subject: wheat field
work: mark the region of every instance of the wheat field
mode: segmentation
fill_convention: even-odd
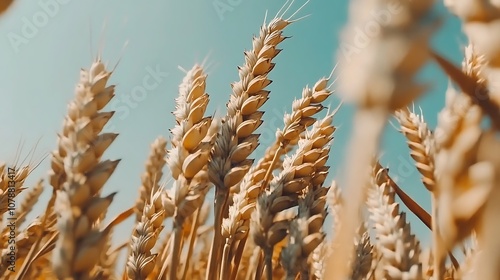
[[[351,0],[348,20],[340,36],[348,43],[363,25],[367,27],[374,10],[386,10],[385,19],[370,36],[365,46],[340,49],[334,69],[304,86],[299,98],[286,100],[289,109],[283,116],[283,125],[275,128],[275,138],[262,155],[254,159],[256,148],[262,144],[259,130],[264,122],[263,104],[275,97],[269,88],[277,57],[282,55],[282,43],[290,37],[288,26],[300,25],[306,16],[301,11],[309,2],[288,0],[279,11],[266,14],[262,26],[255,26],[256,33],[237,70],[239,79],[231,83],[231,93],[221,116],[207,110],[211,98],[206,88],[210,81],[206,64],[201,62],[186,70],[175,98],[174,122],[167,133],[152,141],[143,170],[127,175],[140,177],[134,205],[127,205],[116,200],[117,192],[108,192],[107,181],[119,167],[120,159],[109,159],[106,153],[120,133],[104,129],[116,113],[107,106],[121,91],[109,81],[120,65],[110,66],[100,53],[80,72],[53,150],[46,159],[51,164],[47,174],[33,185],[25,184],[38,163],[6,162],[0,165],[1,279],[218,279],[341,279],[408,279],[500,279],[500,227],[497,216],[500,209],[500,163],[500,88],[495,86],[500,78],[500,30],[500,2],[496,0],[444,0],[448,12],[459,18],[468,41],[464,47],[462,65],[457,66],[431,46],[430,41],[439,29],[445,16],[435,11],[436,2],[429,0]],[[414,166],[420,175],[421,191],[431,198],[431,211],[427,211],[397,181],[392,171],[380,162],[383,129],[393,124],[406,140]],[[428,63],[436,63],[449,80],[445,104],[437,116],[437,126],[433,129],[413,103],[430,91],[430,86],[416,77]],[[343,129],[337,114],[345,104],[353,105],[354,111],[346,160],[333,159],[334,164],[345,167],[344,181],[331,177],[331,155],[337,130]],[[413,216],[433,233],[429,246],[422,244],[409,221],[408,216]],[[124,233],[116,228],[130,218],[134,225]],[[118,215],[110,217],[108,208],[117,203],[121,209]],[[12,1],[2,1],[0,13],[7,12]],[[117,245],[116,236],[126,234],[128,240]],[[39,200],[45,191],[51,198],[43,205]]]

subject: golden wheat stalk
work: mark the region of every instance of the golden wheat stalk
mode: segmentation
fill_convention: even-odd
[[[207,76],[200,65],[194,65],[186,74],[179,88],[179,95],[177,99],[174,114],[177,124],[171,131],[172,135],[172,147],[168,153],[167,163],[170,168],[172,176],[175,180],[174,185],[167,194],[175,205],[173,228],[174,233],[172,241],[170,272],[170,279],[176,279],[180,255],[182,236],[185,221],[198,209],[202,206],[205,195],[209,191],[210,183],[208,177],[207,164],[215,135],[208,134],[212,121],[212,117],[204,117],[209,100],[209,96],[205,91]]]
[[[16,210],[15,216],[17,217],[16,226],[19,229],[21,225],[25,222],[27,216],[32,210],[34,206],[37,202],[44,189],[43,180],[39,180],[36,185],[35,185],[27,191],[22,202]]]
[[[26,189],[24,183],[28,175],[31,171],[31,167],[29,165],[19,168],[16,166],[11,167],[7,167],[5,163],[1,163],[0,166],[0,217],[9,210],[9,216],[11,212],[13,217],[15,213],[15,208],[9,205],[9,199],[12,200],[16,198],[22,191]]]
[[[285,219],[278,222],[274,220],[278,213],[289,208],[298,205],[297,196],[305,187],[310,186],[314,190],[315,183],[314,178],[315,171],[323,169],[328,158],[329,147],[335,127],[331,125],[335,111],[322,119],[318,120],[299,142],[297,151],[290,157],[286,157],[283,166],[283,171],[278,174],[270,183],[270,189],[262,193],[258,198],[255,211],[252,213],[250,230],[254,239],[256,244],[263,249],[266,266],[266,272],[268,279],[272,279],[272,254],[274,246],[286,236],[289,220]],[[324,206],[327,200],[323,200]]]
[[[141,220],[135,227],[134,233],[132,236],[130,253],[127,264],[127,273],[128,279],[139,280],[145,280],[155,267],[155,263],[157,255],[151,252],[157,241],[160,233],[163,228],[163,224],[165,212],[163,208],[161,197],[162,189],[157,189],[151,193],[150,199],[146,199]]]
[[[422,279],[422,274],[419,258],[420,250],[420,246],[418,241],[415,236],[411,234],[410,227],[406,221],[404,212],[399,213],[399,204],[395,202],[395,192],[391,187],[386,173],[388,169],[375,170],[373,186],[369,189],[367,203],[370,214],[370,219],[374,225],[377,242],[377,251],[381,253],[382,258],[378,266],[376,273],[376,278],[391,279]]]
[[[282,131],[278,129],[276,142],[266,151],[265,156],[253,167],[249,171],[243,178],[239,186],[239,191],[233,197],[233,202],[229,209],[227,218],[224,218],[222,225],[222,237],[224,238],[229,251],[233,250],[234,245],[238,242],[239,253],[243,250],[248,232],[250,216],[253,210],[257,196],[266,184],[266,178],[274,168],[273,168],[282,154],[293,147],[297,144],[301,134],[317,120],[313,116],[325,108],[321,103],[325,101],[332,93],[327,85],[329,78],[320,78],[312,88],[306,87],[303,89],[301,98],[294,101],[292,105],[292,113],[284,115],[284,127]],[[223,256],[222,262],[232,262]],[[235,261],[236,268],[239,261],[238,256],[237,255]]]
[[[159,183],[162,178],[163,174],[162,170],[166,163],[165,157],[167,153],[166,150],[166,145],[167,143],[165,137],[158,137],[152,142],[150,149],[150,154],[145,164],[146,169],[141,178],[141,185],[139,189],[139,196],[137,200],[135,205],[136,217],[136,221],[140,221],[142,219],[143,211],[144,204],[159,187]]]
[[[102,250],[111,226],[101,231],[93,224],[105,214],[116,193],[104,197],[100,196],[102,188],[115,169],[119,161],[101,161],[101,157],[117,135],[109,133],[99,134],[104,126],[113,115],[113,112],[100,112],[114,95],[114,86],[106,86],[111,73],[107,71],[104,64],[98,60],[92,64],[89,70],[81,70],[80,80],[76,88],[75,99],[70,103],[59,139],[58,149],[53,153],[52,163],[51,184],[57,192],[55,207],[58,218],[58,223],[59,236],[53,256],[53,266],[58,278],[63,279],[70,277],[77,279],[87,279],[91,277],[91,272],[99,259],[95,257]]]
[[[209,163],[209,178],[216,188],[216,203],[214,211],[215,221],[215,229],[220,228],[227,209],[229,190],[240,182],[253,163],[253,159],[247,157],[257,148],[259,135],[254,133],[261,121],[262,113],[258,110],[267,100],[270,93],[266,88],[272,81],[267,76],[274,67],[273,59],[282,51],[276,47],[287,38],[282,35],[283,30],[290,24],[297,20],[291,20],[302,7],[288,18],[282,18],[294,2],[288,4],[288,0],[282,8],[288,6],[283,13],[279,12],[269,23],[264,22],[261,28],[259,36],[253,38],[253,49],[245,52],[245,64],[238,68],[240,80],[232,85],[232,93],[227,106],[227,113],[221,126],[221,132],[218,136]],[[207,279],[217,279],[219,274],[216,264],[220,263],[222,242],[221,232],[216,230],[213,243]]]

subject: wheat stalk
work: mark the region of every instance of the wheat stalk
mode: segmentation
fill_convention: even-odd
[[[87,279],[91,276],[90,272],[96,264],[99,259],[91,256],[97,256],[104,246],[106,238],[111,227],[101,230],[93,225],[106,211],[116,193],[100,198],[101,189],[116,167],[119,161],[100,161],[102,155],[115,138],[116,134],[107,133],[98,135],[112,116],[114,112],[100,112],[114,95],[114,86],[105,86],[112,72],[106,71],[104,64],[98,60],[92,64],[89,71],[81,69],[80,80],[76,88],[75,99],[70,103],[67,116],[64,122],[62,132],[59,136],[59,147],[53,154],[52,164],[51,183],[57,193],[55,204],[55,209],[58,216],[58,229],[60,233],[53,256],[53,266],[58,278],[63,279],[70,277],[77,279]]]
[[[302,133],[317,120],[313,116],[325,108],[321,103],[325,101],[332,93],[327,86],[329,78],[322,78],[316,82],[313,88],[305,87],[302,92],[302,97],[292,103],[292,113],[284,115],[284,129],[277,131],[277,138],[275,142],[266,152],[264,157],[254,166],[252,166],[248,173],[243,177],[239,187],[239,192],[233,196],[233,202],[228,211],[228,217],[223,219],[222,226],[222,237],[224,238],[229,251],[233,250],[235,242],[239,241],[239,247],[244,246],[248,232],[250,216],[254,208],[256,198],[262,189],[267,183],[265,182],[282,154],[296,145]],[[232,261],[223,256],[222,262],[230,262]],[[235,264],[239,263],[239,259],[235,259]]]
[[[285,220],[275,221],[275,216],[280,212],[298,204],[297,196],[303,189],[309,185],[314,189],[315,184],[313,176],[317,170],[322,170],[326,163],[329,146],[335,128],[331,123],[335,112],[314,123],[310,132],[306,133],[305,138],[299,141],[297,150],[292,157],[286,157],[283,166],[284,170],[272,180],[270,184],[270,189],[262,193],[257,200],[256,209],[252,214],[250,229],[256,244],[263,249],[266,263],[268,280],[272,278],[272,254],[274,246],[286,236],[287,229],[289,221]],[[327,203],[324,199],[322,203]]]
[[[34,206],[37,202],[44,189],[43,184],[43,180],[39,180],[36,185],[29,189],[26,193],[23,200],[19,206],[16,210],[16,214],[15,215],[17,218],[16,225],[18,229],[25,221],[26,217],[32,210]]]
[[[175,181],[173,188],[168,190],[168,195],[175,205],[173,227],[174,235],[172,241],[170,272],[170,279],[176,279],[180,253],[182,235],[185,221],[198,209],[202,206],[205,195],[208,191],[210,185],[208,177],[207,164],[215,135],[208,134],[213,117],[204,117],[209,100],[209,95],[205,92],[206,76],[201,66],[196,65],[188,71],[179,87],[179,95],[176,101],[176,108],[174,114],[177,124],[171,131],[172,135],[172,147],[169,151],[167,162],[170,168],[172,176]]]
[[[370,214],[370,218],[374,226],[379,248],[377,249],[382,255],[382,259],[380,264],[377,278],[392,279],[422,279],[422,272],[419,260],[420,249],[418,241],[415,236],[411,234],[410,227],[405,218],[405,213],[399,213],[399,204],[395,202],[395,194],[389,184],[388,178],[384,173],[388,171],[386,169],[376,170],[373,187],[369,189],[367,203]]]
[[[157,254],[152,254],[151,250],[155,245],[159,235],[163,227],[162,225],[165,218],[165,212],[162,205],[161,194],[162,189],[158,189],[151,193],[151,197],[145,201],[146,204],[144,205],[141,220],[135,227],[134,234],[132,235],[131,252],[127,264],[127,273],[128,279],[137,279],[139,280],[146,279],[153,270],[155,265]]]
[[[146,169],[141,178],[141,185],[139,189],[139,197],[136,202],[135,206],[136,216],[136,221],[138,222],[142,219],[143,211],[144,204],[159,187],[159,183],[163,175],[163,171],[162,170],[166,163],[165,156],[166,158],[166,139],[162,137],[158,137],[152,142],[150,149],[150,154],[145,164]]]
[[[253,49],[245,52],[245,64],[238,68],[240,80],[232,85],[232,93],[227,106],[227,113],[221,125],[221,131],[216,140],[209,165],[209,173],[210,181],[216,186],[216,203],[214,211],[215,221],[215,228],[220,228],[226,211],[230,188],[238,184],[249,170],[254,161],[247,157],[257,148],[259,135],[254,133],[261,121],[262,113],[257,110],[267,101],[269,93],[265,88],[272,82],[268,78],[269,73],[276,65],[271,61],[282,51],[276,47],[287,37],[282,36],[283,30],[294,21],[290,19],[295,15],[295,13],[285,20],[279,12],[267,25],[265,21],[261,28],[259,36],[253,38]],[[216,230],[215,232],[207,279],[218,279],[218,270],[215,265],[220,262],[221,256],[220,252],[222,241],[221,231]],[[291,7],[292,1],[283,14]],[[282,8],[287,5],[288,1]]]

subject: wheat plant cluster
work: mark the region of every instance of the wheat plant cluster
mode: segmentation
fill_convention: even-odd
[[[397,279],[401,280],[434,279],[500,279],[500,138],[500,88],[494,86],[500,79],[500,2],[495,0],[445,0],[445,7],[462,20],[464,33],[468,38],[462,65],[458,67],[434,51],[429,42],[444,16],[434,10],[435,2],[431,0],[353,0],[342,40],[349,44],[360,26],[371,20],[374,11],[390,8],[393,12],[370,38],[369,43],[353,52],[340,51],[334,70],[303,88],[300,98],[290,101],[289,110],[283,117],[283,126],[276,129],[275,140],[260,158],[252,158],[259,143],[259,127],[264,123],[262,107],[273,94],[268,90],[275,59],[281,52],[280,44],[288,38],[287,27],[301,22],[300,9],[288,0],[274,17],[267,15],[238,69],[239,80],[232,83],[224,116],[217,117],[206,112],[210,98],[206,90],[208,79],[203,64],[193,66],[181,81],[175,103],[173,127],[153,142],[142,173],[135,203],[115,217],[105,217],[116,193],[108,193],[104,186],[121,161],[107,159],[105,153],[118,135],[115,131],[102,131],[114,114],[105,107],[120,91],[108,82],[113,73],[98,56],[87,69],[82,69],[50,159],[49,175],[33,186],[24,185],[35,165],[17,163],[0,165],[0,212],[2,219],[1,279],[205,279],[209,280],[258,279]],[[391,178],[391,171],[378,162],[381,134],[386,125],[395,119],[405,137],[416,168],[421,175],[421,191],[428,193],[432,207],[428,213]],[[444,106],[439,113],[437,126],[431,130],[420,110],[413,110],[413,102],[430,89],[415,77],[423,67],[432,60],[450,77]],[[329,177],[329,157],[337,127],[341,122],[335,115],[343,102],[354,104],[354,120],[345,163],[335,158],[334,164],[345,170],[343,181]],[[432,241],[428,248],[421,245],[406,219],[406,215],[415,215],[432,231]],[[126,243],[117,245],[113,241],[114,227],[129,218],[135,220]],[[44,190],[53,193],[47,205],[35,206]],[[43,209],[34,220],[25,220],[32,209]],[[14,214],[10,202],[21,195]],[[6,10],[11,1],[1,1],[0,12]],[[399,203],[404,203],[411,212],[401,212]],[[210,190],[215,192],[215,200],[208,199]],[[120,261],[119,254],[126,254],[125,261]],[[333,223],[324,223],[328,215]]]

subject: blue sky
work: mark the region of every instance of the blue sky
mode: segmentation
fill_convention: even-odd
[[[121,134],[104,156],[111,159],[122,158],[121,163],[105,187],[105,193],[119,191],[110,210],[112,216],[132,205],[136,198],[150,143],[158,136],[170,137],[168,129],[174,125],[172,112],[178,86],[184,74],[179,68],[190,69],[194,63],[206,62],[208,75],[207,90],[211,97],[209,112],[223,112],[231,91],[229,84],[238,79],[236,67],[244,62],[243,51],[251,48],[252,35],[257,34],[267,11],[273,16],[286,1],[244,0],[151,0],[146,2],[127,0],[89,1],[67,0],[16,0],[14,6],[0,18],[0,117],[3,121],[0,131],[0,158],[8,163],[13,161],[19,142],[24,142],[23,156],[39,141],[34,158],[39,158],[56,148],[56,134],[60,131],[68,102],[72,99],[80,68],[88,68],[98,51],[102,50],[102,58],[112,68],[120,61],[110,82],[117,85],[115,100],[111,102],[109,109],[119,110],[106,129]],[[263,107],[266,111],[264,125],[260,128],[261,144],[256,153],[258,157],[273,140],[276,127],[282,127],[282,114],[290,110],[293,99],[299,97],[304,86],[314,84],[321,76],[327,76],[334,67],[340,42],[340,33],[348,17],[348,1],[312,0],[297,16],[311,15],[287,27],[285,35],[293,37],[282,43],[283,52],[275,59],[276,67],[269,76],[272,80],[270,100]],[[383,163],[391,168],[391,173],[405,190],[428,209],[430,204],[428,195],[420,182],[417,170],[413,167],[404,138],[388,125],[383,138]],[[443,15],[443,25],[433,40],[433,47],[456,63],[460,63],[464,41],[458,20],[447,12],[440,3],[435,11]],[[421,77],[432,85],[432,91],[417,102],[431,127],[435,126],[437,113],[444,103],[444,94],[448,80],[433,63],[423,70]],[[334,121],[337,126],[330,162],[332,173],[329,178],[342,181],[342,168],[350,131],[352,107],[348,103],[341,108]],[[51,158],[46,158],[27,181],[31,185],[42,177],[46,178]],[[408,218],[422,241],[426,244],[431,234],[409,213]],[[153,78],[155,86],[146,88],[143,80],[148,76]],[[140,100],[133,97],[132,92],[141,90],[145,92]],[[46,183],[46,191],[42,201],[44,205],[51,187]],[[335,97],[330,100],[332,107],[336,107],[340,99]],[[291,11],[301,6],[304,0],[297,0]],[[215,7],[226,7],[226,11],[222,12]],[[131,220],[122,226],[130,228]]]

